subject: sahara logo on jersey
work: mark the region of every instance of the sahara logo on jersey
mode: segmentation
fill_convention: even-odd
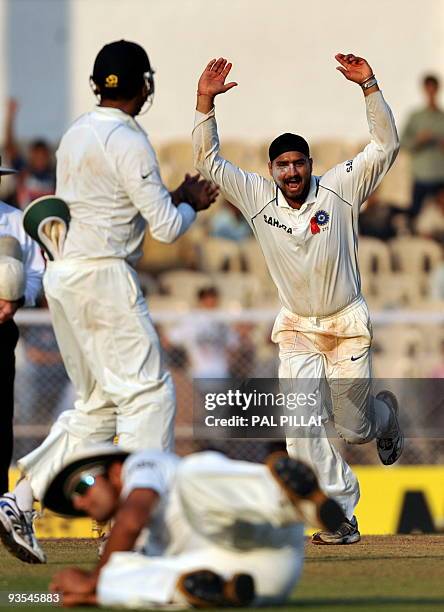
[[[264,214],[264,219],[266,223],[274,227],[285,230],[288,234],[292,234],[292,228],[280,223],[279,220],[276,219],[271,216]]]

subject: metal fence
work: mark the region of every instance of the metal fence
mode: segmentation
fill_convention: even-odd
[[[178,407],[176,429],[176,448],[181,455],[205,446],[208,442],[193,438],[192,418],[193,404],[193,378],[229,378],[240,379],[277,377],[278,367],[277,347],[269,340],[275,312],[267,310],[246,310],[235,312],[215,310],[180,312],[174,311],[154,312],[153,317],[163,345],[166,363],[175,381]],[[73,407],[75,392],[66,374],[57,345],[47,310],[30,310],[21,312],[17,319],[20,329],[20,339],[17,351],[17,368],[15,392],[15,458],[22,456],[39,444],[60,412]],[[383,378],[444,378],[444,314],[439,312],[386,311],[372,314],[374,330],[373,363],[375,376]],[[411,464],[422,463],[442,463],[444,458],[444,442],[441,438],[418,436],[408,438],[402,462]],[[235,457],[260,461],[269,450],[284,445],[281,440],[231,440],[218,445]],[[360,446],[345,445],[341,440],[335,440],[348,460],[356,464],[377,463],[377,458],[373,443]],[[438,398],[438,404],[424,401],[423,409],[425,415],[442,408],[442,398]]]

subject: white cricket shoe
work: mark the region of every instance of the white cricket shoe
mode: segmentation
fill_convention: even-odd
[[[14,494],[7,494],[0,497],[0,538],[9,552],[22,561],[32,564],[46,563],[46,556],[39,544],[35,535],[33,524],[33,520],[36,513],[32,511],[25,512],[21,511],[17,505]]]
[[[376,399],[383,401],[387,404],[392,413],[393,431],[384,438],[378,438],[376,442],[377,450],[381,462],[385,465],[391,465],[398,460],[402,453],[404,445],[404,437],[401,430],[398,419],[398,403],[396,397],[391,391],[383,390],[376,395]]]
[[[313,534],[311,542],[317,545],[340,545],[353,544],[359,542],[361,538],[356,517],[354,515],[350,520],[346,519],[335,531],[319,531]]]

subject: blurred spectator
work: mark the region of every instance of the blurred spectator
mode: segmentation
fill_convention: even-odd
[[[210,235],[214,237],[222,238],[238,242],[251,237],[252,235],[252,230],[239,209],[235,207],[225,199],[223,204],[211,218],[210,223]]]
[[[423,78],[423,86],[426,102],[425,107],[412,113],[409,118],[404,130],[400,144],[410,152],[412,160],[413,188],[410,214],[413,219],[419,214],[424,200],[427,196],[435,194],[439,188],[444,187],[444,113],[438,106],[438,100],[439,82],[436,76],[428,75]]]
[[[406,211],[389,203],[381,201],[378,190],[369,196],[359,215],[359,231],[362,236],[373,237],[382,240],[389,240],[397,235],[407,230]]]
[[[165,366],[170,370],[179,371],[186,369],[188,366],[188,358],[185,350],[181,345],[172,343],[168,333],[167,333],[162,325],[155,325],[163,351],[163,358],[165,362]]]
[[[184,347],[187,353],[190,366],[190,375],[194,378],[202,378],[206,379],[217,378],[225,378],[230,375],[229,358],[229,351],[234,341],[234,335],[227,324],[221,321],[215,321],[211,314],[220,307],[220,297],[217,288],[211,286],[198,290],[197,307],[198,311],[194,311],[191,315],[185,316],[182,323],[168,332],[168,337],[171,344]]]
[[[23,209],[33,200],[44,195],[53,194],[55,190],[55,171],[52,152],[48,143],[42,139],[36,139],[29,144],[26,158],[22,155],[16,141],[15,126],[18,105],[16,100],[10,99],[7,106],[5,132],[5,152],[10,164],[19,172],[16,184],[16,192],[8,197],[10,203]]]
[[[444,186],[438,190],[435,197],[429,201],[416,219],[415,229],[418,234],[424,237],[433,239],[442,244],[444,244]]]

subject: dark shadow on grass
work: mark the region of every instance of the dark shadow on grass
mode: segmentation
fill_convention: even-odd
[[[393,561],[395,559],[403,560],[412,559],[417,559],[438,560],[444,561],[444,555],[435,556],[419,555],[397,556],[398,557],[390,556],[380,556],[376,557],[362,556],[339,556],[333,556],[321,558],[310,557],[310,558],[305,557],[304,563],[320,563],[336,561],[340,560],[344,562],[357,561],[372,561],[389,560]]]
[[[418,607],[429,606],[444,605],[444,598],[428,598],[376,597],[367,597],[363,598],[333,599],[318,598],[308,599],[293,599],[279,606],[272,607],[298,608],[318,606],[323,607],[341,606],[347,608],[355,606],[361,606],[370,605],[375,607],[393,605],[414,605]]]
[[[381,606],[385,606],[385,610],[389,606],[415,606],[415,611],[423,608],[428,609],[428,606],[444,605],[444,598],[404,598],[396,597],[392,598],[384,597],[368,597],[366,598],[334,599],[317,598],[309,599],[295,599],[279,604],[264,605],[256,609],[262,612],[267,612],[318,607],[325,607],[327,610],[334,607],[340,607],[344,609],[359,610],[361,606],[372,606],[376,610]],[[202,608],[201,612],[208,611],[215,612],[215,608]],[[252,608],[237,608],[238,612],[249,610]],[[430,612],[435,612],[437,608],[433,607]]]

